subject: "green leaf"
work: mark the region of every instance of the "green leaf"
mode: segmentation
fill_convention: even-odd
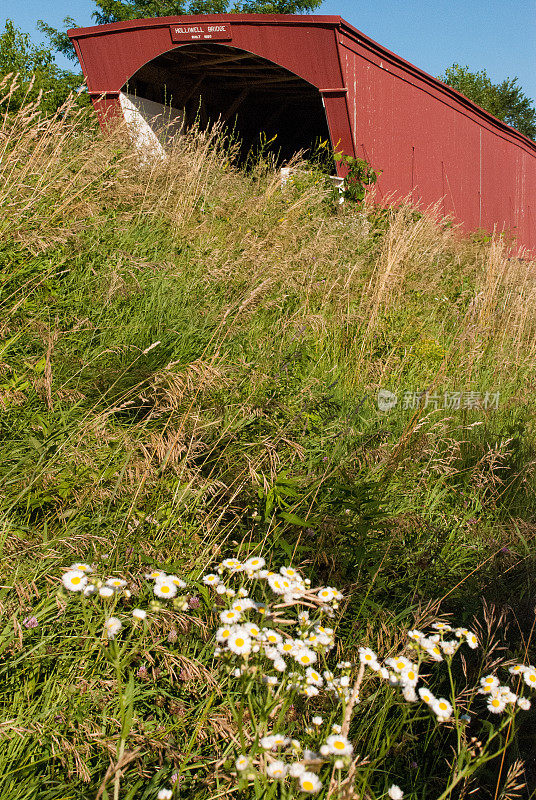
[[[281,518],[290,523],[296,525],[304,527],[311,527],[311,522],[303,519],[295,514],[288,512],[280,512]]]

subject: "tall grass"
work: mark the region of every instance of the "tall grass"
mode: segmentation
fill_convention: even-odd
[[[536,327],[534,262],[510,258],[501,241],[466,238],[434,209],[333,206],[322,171],[302,161],[284,189],[277,173],[262,157],[242,171],[222,130],[193,131],[176,139],[166,159],[143,162],[120,125],[101,134],[88,113],[67,105],[54,117],[43,117],[37,103],[10,114],[7,99],[1,129],[0,399],[2,686],[0,786],[4,798],[95,798],[117,749],[118,725],[107,693],[114,680],[108,663],[94,653],[79,613],[54,594],[59,567],[83,558],[137,580],[147,564],[197,578],[214,559],[255,549],[269,559],[303,564],[318,582],[339,585],[348,604],[340,632],[341,657],[360,643],[396,648],[395,626],[441,610],[467,626],[484,602],[495,604],[502,625],[489,635],[500,640],[509,614],[508,656],[530,653],[534,615],[534,362]],[[121,797],[153,797],[162,775],[189,764],[187,797],[217,797],[202,765],[211,764],[235,729],[228,708],[221,701],[200,717],[216,679],[206,631],[181,630],[163,614],[137,661],[136,719]],[[409,734],[386,748],[402,769],[422,764],[412,783],[413,798],[437,796],[443,762]],[[387,709],[380,721],[356,727],[354,742],[376,747],[391,716]],[[508,763],[478,786],[481,798],[504,790]],[[469,392],[498,394],[498,404],[471,407]],[[378,390],[395,392],[399,401],[389,412],[378,409]],[[462,392],[460,407],[444,407],[444,392]],[[173,657],[162,654],[165,639],[172,643]],[[22,624],[31,615],[39,620],[36,629]],[[534,776],[526,772],[522,780],[534,789]],[[521,730],[520,759],[528,751]]]

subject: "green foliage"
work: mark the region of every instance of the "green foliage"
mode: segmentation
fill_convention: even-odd
[[[319,586],[335,586],[343,592],[336,659],[355,659],[358,645],[369,644],[384,656],[401,651],[398,631],[426,624],[439,608],[470,629],[484,598],[497,604],[487,629],[478,633],[490,673],[499,658],[523,655],[534,664],[535,529],[536,503],[534,363],[536,310],[530,289],[535,265],[508,258],[502,242],[464,241],[456,232],[408,206],[385,209],[345,202],[335,213],[320,168],[301,161],[284,187],[262,149],[246,170],[237,168],[233,147],[217,133],[192,131],[176,139],[166,159],[143,165],[122,128],[104,134],[79,124],[76,116],[36,117],[33,107],[3,121],[4,148],[0,170],[0,547],[0,794],[3,800],[82,800],[113,795],[117,775],[108,770],[123,752],[133,759],[121,768],[119,800],[151,800],[180,772],[176,796],[204,800],[227,790],[216,774],[229,773],[239,736],[233,712],[248,696],[235,681],[223,682],[213,657],[213,632],[225,601],[198,580],[208,566],[228,556],[261,554],[269,565],[292,563]],[[383,758],[391,767],[372,781],[379,793],[396,781],[412,800],[440,797],[453,764],[467,796],[492,797],[512,764],[506,760],[501,781],[492,761],[474,780],[458,758],[456,729],[437,725],[424,708],[409,725],[396,692],[369,676],[349,734],[357,754],[372,758],[359,774],[365,783]],[[119,574],[132,583],[132,596],[114,606],[125,624],[117,643],[122,647],[133,628],[125,619],[148,591],[142,575],[154,566],[189,579],[186,596],[201,603],[185,613],[161,609],[135,641],[141,651],[115,651],[101,639],[101,605],[89,620],[73,595],[53,597],[59,573],[77,558],[95,564],[95,578]],[[404,389],[500,391],[499,408],[403,407]],[[528,711],[518,744],[520,757],[532,757],[534,718]],[[290,731],[311,720],[310,707],[299,697],[289,710]],[[381,387],[399,394],[391,411],[381,411],[376,400]],[[252,725],[265,695],[257,691],[243,716]],[[480,665],[470,652],[466,663],[472,686],[478,682]],[[449,678],[436,671],[435,690],[449,698]],[[262,800],[282,793],[274,786],[257,790]],[[470,685],[458,667],[455,684]]]
[[[334,154],[335,161],[341,161],[346,165],[347,171],[345,178],[345,187],[344,194],[345,198],[358,203],[364,199],[367,187],[373,185],[377,180],[381,172],[375,172],[369,164],[364,159],[356,158],[339,152]]]
[[[536,110],[532,100],[527,97],[517,82],[517,77],[507,78],[499,84],[493,84],[485,69],[472,73],[468,66],[454,65],[446,69],[439,79],[462,93],[475,103],[532,139],[536,139]]]
[[[10,98],[9,107],[12,112],[18,110],[24,102],[35,100],[41,91],[44,95],[39,108],[46,113],[51,113],[64,103],[70,93],[79,90],[83,81],[83,77],[66,70],[62,70],[55,64],[53,54],[50,48],[34,45],[31,41],[30,36],[16,28],[12,20],[7,19],[4,30],[0,35],[0,80],[11,73],[18,74],[18,87]],[[85,96],[80,96],[79,103],[87,103]]]

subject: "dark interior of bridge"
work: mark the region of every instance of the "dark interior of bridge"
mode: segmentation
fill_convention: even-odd
[[[123,92],[183,110],[186,128],[198,120],[203,128],[219,119],[229,129],[233,130],[241,143],[241,157],[246,157],[249,152],[258,148],[262,134],[269,140],[276,137],[268,148],[277,155],[279,161],[285,161],[298,151],[310,151],[321,141],[330,140],[323,102],[318,89],[299,77],[274,63],[245,51],[225,45],[210,43],[196,43],[174,48],[143,66],[123,87]]]

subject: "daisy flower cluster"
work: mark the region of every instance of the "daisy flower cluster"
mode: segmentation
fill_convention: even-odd
[[[368,648],[359,648],[360,661],[392,685],[401,688],[405,701],[414,702],[420,698],[436,716],[438,722],[446,722],[452,718],[454,710],[450,701],[443,697],[436,697],[427,686],[418,687],[420,665],[427,660],[437,662],[445,660],[449,662],[464,642],[471,649],[478,647],[478,640],[474,633],[464,628],[453,628],[444,622],[436,622],[431,625],[436,632],[428,635],[416,629],[408,632],[408,649],[414,653],[417,663],[403,655],[387,658],[382,666],[376,654]],[[509,706],[514,710],[516,706],[527,711],[531,705],[529,700],[513,692],[510,687],[501,685],[498,678],[492,674],[482,678],[477,693],[488,696],[487,709],[496,715],[502,712]],[[509,673],[522,675],[526,684],[536,689],[536,669],[532,666],[518,665],[510,668]]]
[[[523,710],[529,710],[531,706],[530,700],[522,695],[512,691],[509,686],[501,684],[497,676],[491,674],[481,678],[478,693],[487,697],[487,708],[491,713],[499,714],[507,710],[514,711],[517,707]],[[509,668],[509,673],[513,676],[521,676],[524,682],[529,688],[536,689],[536,667],[529,665],[517,664]]]
[[[316,794],[324,787],[318,773],[322,766],[329,765],[332,769],[341,770],[350,765],[353,755],[353,746],[346,736],[341,734],[340,726],[334,725],[331,734],[327,736],[317,751],[304,748],[299,740],[277,733],[272,733],[262,737],[259,742],[256,755],[241,754],[234,762],[238,775],[252,781],[260,771],[269,781],[286,781],[294,779],[298,790],[307,794]]]
[[[174,600],[174,607],[182,611],[188,610],[189,606],[186,598],[182,596],[178,596],[178,591],[186,588],[187,584],[184,580],[173,574],[170,575],[161,570],[155,569],[150,572],[145,574],[145,579],[153,581],[153,594],[160,600]]]
[[[103,631],[104,637],[110,640],[115,638],[124,626],[127,616],[135,625],[147,618],[147,610],[140,608],[133,608],[128,615],[124,614],[117,616],[111,615],[116,608],[119,600],[129,601],[133,595],[125,579],[118,577],[101,577],[96,574],[93,565],[77,561],[65,570],[61,578],[64,589],[81,597],[104,601],[104,608],[106,616]],[[176,610],[185,611],[190,608],[186,597],[178,595],[178,591],[187,587],[187,583],[175,575],[168,575],[161,570],[156,569],[145,575],[146,579],[153,581],[153,591],[154,597],[150,604],[150,608],[155,611],[162,608],[161,600],[173,600],[173,606]]]
[[[277,572],[267,571],[263,557],[253,557],[244,562],[231,558],[222,561],[215,572],[206,574],[202,579],[205,584],[227,601],[227,607],[217,611],[221,625],[217,629],[215,655],[223,660],[229,670],[236,678],[245,673],[254,675],[269,686],[277,686],[284,679],[287,688],[295,690],[304,697],[315,697],[322,688],[337,691],[337,680],[329,671],[321,671],[320,662],[335,645],[334,629],[325,623],[324,617],[332,618],[342,597],[341,593],[333,587],[312,588],[308,579],[303,579],[297,571],[289,566],[284,566]]]

